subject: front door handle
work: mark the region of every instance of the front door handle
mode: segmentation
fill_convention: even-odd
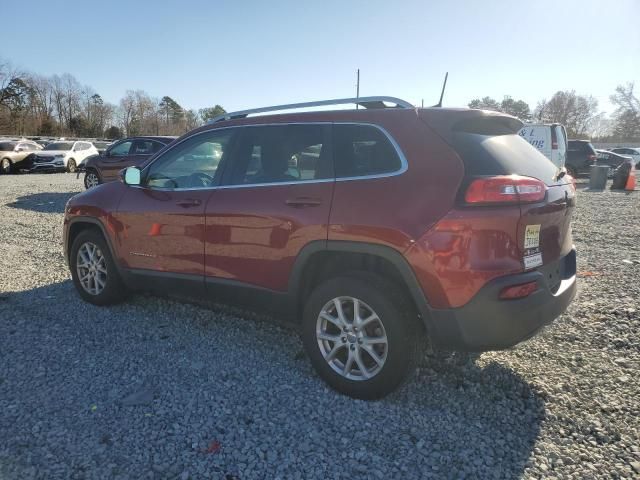
[[[176,206],[177,205],[184,208],[188,208],[197,206],[201,205],[201,201],[197,199],[187,199],[176,202]]]
[[[308,197],[295,197],[297,198],[287,199],[285,202],[286,205],[294,207],[307,207],[318,206],[322,203],[321,199]]]

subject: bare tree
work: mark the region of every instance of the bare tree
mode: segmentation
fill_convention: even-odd
[[[597,100],[591,96],[584,96],[578,95],[573,91],[557,91],[550,100],[543,100],[538,103],[533,116],[536,120],[549,123],[559,123],[565,126],[570,136],[582,136],[586,135],[590,122],[597,112],[598,106]]]

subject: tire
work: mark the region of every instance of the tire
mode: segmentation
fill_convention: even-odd
[[[334,389],[351,397],[370,400],[382,398],[397,389],[413,370],[419,357],[422,328],[413,307],[395,286],[374,275],[356,273],[330,279],[316,287],[305,303],[301,333],[303,343],[314,367],[322,379]],[[354,299],[358,299],[360,319],[378,317],[356,330],[354,323]],[[336,300],[340,302],[347,324],[347,330],[339,330],[333,321],[341,323],[337,311]],[[375,337],[376,341],[370,344],[364,339]],[[377,355],[378,361],[370,353],[371,349]],[[377,341],[386,337],[386,343]],[[333,319],[329,322],[327,315]]]
[[[574,166],[570,165],[565,165],[567,172],[570,176],[577,179],[578,173],[577,169]]]
[[[11,160],[7,158],[4,158],[0,163],[0,170],[1,170],[3,174],[11,174],[13,170],[13,166]]]
[[[77,167],[76,163],[74,159],[69,159],[67,163],[67,167],[66,168],[67,172],[71,173],[75,173],[77,171]]]
[[[118,303],[125,299],[127,293],[111,254],[110,250],[102,234],[96,230],[90,229],[82,232],[76,237],[71,248],[69,262],[73,282],[80,296],[87,302],[100,306]],[[92,272],[95,280],[85,279],[81,283],[80,271],[84,274]],[[91,264],[93,268],[82,267],[78,268],[78,259],[84,257],[86,264]],[[94,259],[101,258],[98,262],[86,262],[90,256],[93,250]],[[87,281],[91,291],[86,287]],[[102,280],[102,288],[100,288],[100,280]]]
[[[99,173],[94,169],[88,169],[85,174],[84,179],[84,183],[85,189],[89,189],[95,187],[101,183]]]

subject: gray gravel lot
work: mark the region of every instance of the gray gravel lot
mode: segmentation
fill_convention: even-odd
[[[375,478],[640,478],[640,313],[640,194],[580,192],[574,227],[581,276],[579,296],[566,315],[536,338],[509,351],[487,353],[467,361],[449,354],[427,359],[406,387],[380,402],[355,401],[330,391],[313,371],[295,332],[252,314],[220,306],[206,308],[157,297],[138,295],[118,307],[100,308],[83,303],[74,290],[61,254],[61,222],[65,201],[83,187],[73,174],[0,176],[0,479],[166,478],[170,479]]]

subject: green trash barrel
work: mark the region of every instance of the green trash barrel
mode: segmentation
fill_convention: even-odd
[[[590,174],[589,189],[594,190],[604,190],[606,187],[607,180],[610,167],[602,165],[593,165],[591,167]]]

